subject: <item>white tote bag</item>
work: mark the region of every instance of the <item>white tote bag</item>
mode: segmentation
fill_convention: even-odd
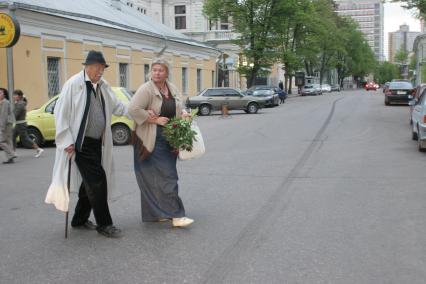
[[[186,160],[195,159],[201,157],[205,152],[205,147],[202,135],[200,130],[195,121],[193,121],[191,125],[191,129],[197,132],[194,138],[192,151],[180,150],[179,153],[179,159],[182,160]]]

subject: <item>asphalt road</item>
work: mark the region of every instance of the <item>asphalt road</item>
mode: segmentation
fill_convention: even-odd
[[[110,205],[114,222],[123,229],[125,236],[121,239],[108,239],[92,231],[70,230],[69,240],[63,239],[64,215],[43,201],[50,180],[55,148],[48,148],[40,159],[32,158],[33,151],[20,149],[16,164],[0,166],[0,283],[426,283],[426,193],[425,180],[426,156],[418,151],[411,137],[406,106],[384,107],[382,92],[351,91],[314,97],[295,97],[276,108],[262,110],[256,115],[234,112],[226,120],[219,115],[198,118],[198,123],[203,131],[207,152],[201,159],[178,163],[180,178],[180,191],[188,216],[195,219],[193,226],[186,229],[173,229],[170,224],[141,224],[140,198],[133,171],[131,146],[114,147],[118,189]],[[71,207],[75,205],[76,197],[73,193]]]

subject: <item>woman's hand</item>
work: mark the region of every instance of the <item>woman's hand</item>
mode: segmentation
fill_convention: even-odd
[[[147,122],[150,123],[156,124],[156,119],[157,121],[158,115],[152,110],[147,110],[148,116]]]
[[[156,118],[156,124],[163,126],[164,126],[169,122],[169,118],[165,117],[160,117]]]

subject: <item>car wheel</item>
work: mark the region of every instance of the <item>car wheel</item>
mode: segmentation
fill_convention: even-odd
[[[131,138],[131,134],[130,130],[128,126],[124,124],[116,124],[112,126],[112,137],[114,145],[125,145],[129,144]]]
[[[200,115],[204,116],[208,116],[209,115],[211,111],[211,107],[209,105],[203,104],[205,105],[201,105],[199,108],[199,111]]]
[[[421,141],[419,134],[418,136],[419,130],[418,126],[417,128],[417,136],[418,146],[418,150],[421,152],[426,152],[426,148],[424,147],[423,147],[422,143],[422,139]]]
[[[42,146],[44,144],[44,140],[42,135],[39,130],[33,127],[28,127],[27,132],[28,130],[28,135],[32,141],[38,145],[38,146]]]
[[[418,141],[418,135],[414,130],[414,126],[412,129],[412,140],[416,141],[417,139]]]
[[[256,114],[258,111],[258,105],[255,103],[250,103],[247,108],[247,112],[250,114]]]
[[[385,105],[388,106],[390,105],[389,101],[385,98]]]

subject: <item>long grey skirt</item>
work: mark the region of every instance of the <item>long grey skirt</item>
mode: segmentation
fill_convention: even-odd
[[[185,212],[183,204],[178,194],[178,177],[176,165],[177,159],[177,155],[171,151],[173,150],[165,139],[162,133],[163,128],[158,125],[154,151],[143,160],[140,160],[141,142],[138,138],[134,146],[134,166],[136,178],[141,192],[141,209],[143,222],[154,222],[160,219],[185,217]]]

